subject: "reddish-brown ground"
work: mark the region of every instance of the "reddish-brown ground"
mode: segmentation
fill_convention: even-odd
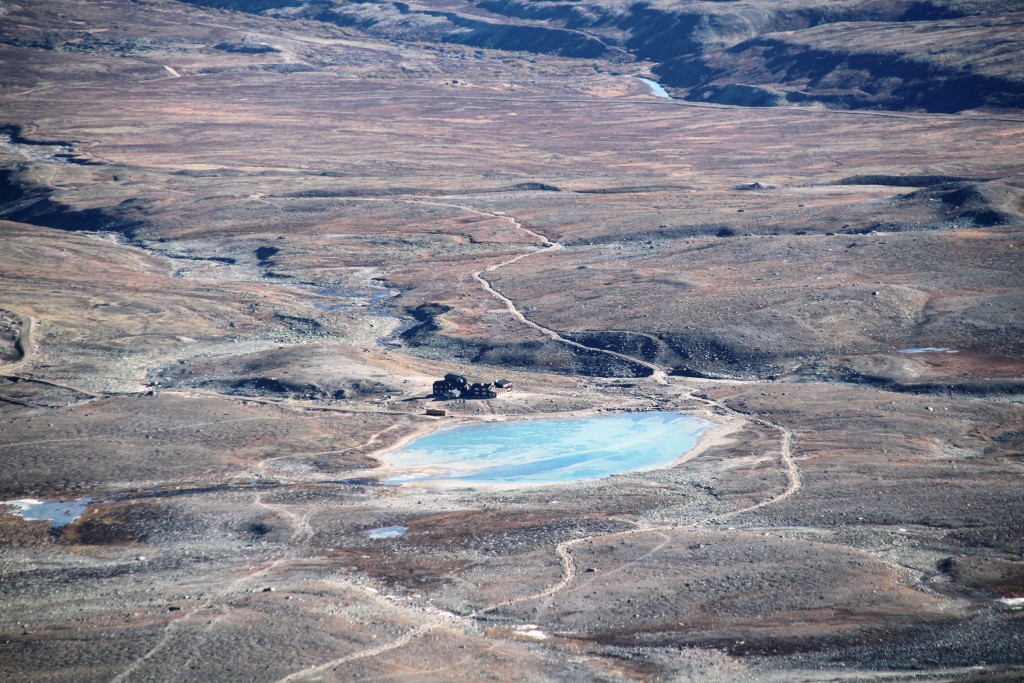
[[[438,43],[390,41],[326,23],[206,10],[170,0],[71,2],[13,4],[0,16],[2,208],[0,266],[0,500],[92,498],[83,517],[59,529],[0,508],[0,673],[13,680],[835,680],[966,680],[1019,675],[1024,612],[999,599],[1022,597],[1022,435],[1022,114],[1014,109],[948,115],[715,106],[657,99],[625,71],[622,54],[583,60]],[[571,484],[512,488],[380,485],[386,451],[426,431],[461,422],[652,409],[691,411],[724,425],[676,467]],[[477,380],[512,379],[516,389],[496,400],[439,403],[428,397],[432,381],[454,370]],[[373,539],[369,529],[406,525],[404,537]],[[272,46],[264,53],[229,51],[219,44]],[[910,347],[945,347],[958,353],[903,354]]]

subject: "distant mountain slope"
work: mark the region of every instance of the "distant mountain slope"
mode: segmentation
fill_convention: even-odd
[[[1024,80],[1017,66],[1024,62],[1024,13],[994,19],[981,17],[939,21],[834,23],[797,31],[768,33],[727,48],[713,48],[694,54],[668,59],[653,70],[666,85],[687,89],[687,99],[737,104],[771,105],[782,101],[797,102],[814,101],[842,107],[952,112],[985,107],[1024,107]]]
[[[1024,108],[1024,3],[1019,0],[849,0],[831,3],[821,0],[743,0],[708,2],[661,0],[627,3],[610,0],[413,0],[404,3],[385,0],[185,0],[194,4],[328,21],[391,39],[458,43],[480,47],[587,58],[606,57],[655,61],[653,72],[678,97],[699,101],[752,106],[772,106],[788,103],[820,103],[831,107],[923,111],[951,113],[976,108]]]

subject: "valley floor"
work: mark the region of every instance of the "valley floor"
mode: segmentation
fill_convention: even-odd
[[[1024,511],[1024,316],[1024,112],[980,108],[959,113],[836,111],[813,105],[753,108],[655,98],[621,50],[592,58],[513,52],[446,42],[403,41],[311,19],[236,13],[165,0],[46,1],[4,8],[0,25],[0,445],[0,501],[82,501],[84,513],[60,527],[0,505],[0,677],[16,680],[391,680],[1012,681],[1024,676]],[[382,455],[418,436],[455,424],[656,410],[686,412],[720,425],[671,466],[567,484],[503,487],[431,482],[388,487]],[[438,401],[430,386],[450,371],[480,382],[508,377],[515,389],[492,400]]]

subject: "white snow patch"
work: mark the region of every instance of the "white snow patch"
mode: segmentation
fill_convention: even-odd
[[[395,525],[394,526],[382,527],[374,529],[368,531],[367,534],[371,539],[379,539],[399,537],[405,534],[407,530],[406,526]]]
[[[661,84],[651,79],[640,77],[636,77],[650,88],[651,94],[657,97],[665,99],[672,99],[671,95],[669,94]]]
[[[50,521],[52,527],[59,527],[67,525],[79,518],[89,506],[92,498],[64,501],[52,501],[48,502],[36,499],[27,498],[8,501],[0,501],[0,505],[12,506],[18,508],[12,513],[30,521]]]
[[[513,628],[517,635],[539,640],[544,640],[549,638],[548,634],[539,629],[535,624],[526,624],[524,625],[517,626]]]

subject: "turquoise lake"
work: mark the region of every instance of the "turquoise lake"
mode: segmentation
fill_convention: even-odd
[[[700,418],[671,412],[645,412],[586,418],[492,422],[460,426],[441,430],[415,440],[398,450],[381,456],[397,473],[384,483],[393,485],[421,481],[450,481],[481,484],[551,484],[598,478],[629,471],[662,467],[672,463],[694,447],[700,434],[716,424]]]

